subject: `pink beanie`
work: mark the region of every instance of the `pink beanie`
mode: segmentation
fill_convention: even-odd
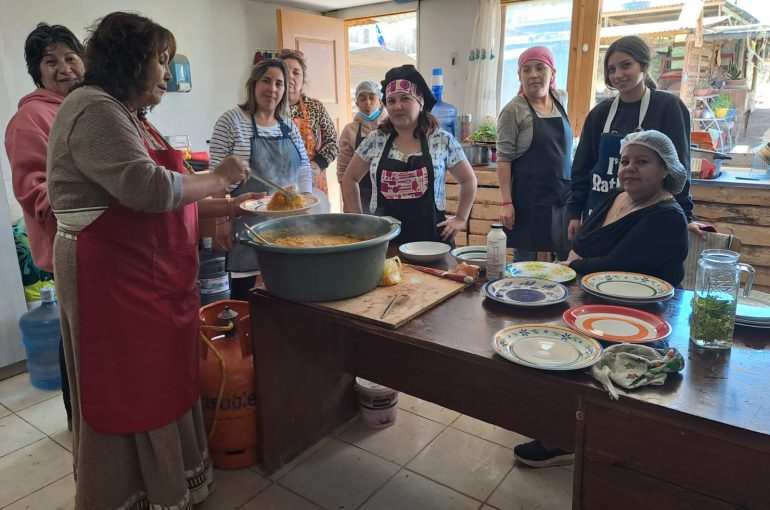
[[[523,51],[518,60],[518,71],[520,75],[522,66],[527,62],[533,60],[538,60],[543,62],[549,66],[555,73],[555,59],[553,53],[548,47],[542,46],[535,46]],[[555,79],[555,74],[552,74],[549,86],[550,90],[555,90],[556,86]],[[520,84],[518,95],[523,94],[523,85]]]

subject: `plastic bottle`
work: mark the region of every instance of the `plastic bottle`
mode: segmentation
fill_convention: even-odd
[[[58,306],[55,300],[54,287],[47,286],[40,289],[41,299],[41,305],[23,314],[19,321],[19,325],[27,356],[27,365],[32,385],[38,388],[46,390],[55,390],[61,388],[61,374],[59,360],[59,348],[61,340],[61,326]]]
[[[459,140],[462,144],[472,134],[471,132],[472,114],[462,114],[460,117],[460,138]]]
[[[203,237],[203,247],[199,253],[200,266],[199,267],[199,282],[201,306],[209,304],[217,301],[228,300],[230,296],[229,278],[226,269],[226,259],[224,254],[217,252],[212,249],[212,238],[208,237]]]
[[[495,280],[504,277],[506,255],[506,245],[507,237],[503,230],[502,224],[494,223],[486,238],[487,251],[486,262],[486,280]]]
[[[443,76],[442,69],[436,67],[432,72],[432,91],[437,101],[431,112],[438,120],[441,128],[447,131],[454,136],[456,135],[456,124],[458,109],[453,105],[442,101],[443,87]]]

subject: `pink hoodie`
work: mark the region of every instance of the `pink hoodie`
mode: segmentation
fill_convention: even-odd
[[[43,88],[39,88],[21,99],[16,113],[9,123],[5,135],[5,147],[11,167],[14,195],[22,207],[34,262],[41,269],[53,272],[53,243],[57,225],[55,217],[49,203],[46,176],[46,164],[49,133],[56,114],[64,98]]]

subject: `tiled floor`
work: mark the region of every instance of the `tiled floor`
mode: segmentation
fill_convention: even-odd
[[[529,469],[515,463],[511,447],[526,439],[519,435],[402,393],[396,424],[389,428],[373,431],[356,419],[321,441],[279,472],[264,477],[258,468],[216,472],[217,491],[198,510],[225,510],[237,508],[247,510],[343,510],[359,508],[363,510],[510,510],[568,509],[571,505],[572,468]],[[27,373],[0,382],[0,481],[0,510],[72,509],[74,489],[70,449],[71,441],[59,392],[47,392],[35,389],[29,384]]]

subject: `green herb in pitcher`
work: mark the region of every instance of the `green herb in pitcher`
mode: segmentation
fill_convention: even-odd
[[[722,299],[713,295],[702,296],[694,295],[692,303],[692,313],[690,319],[690,332],[691,340],[697,345],[702,347],[717,346],[729,346],[732,342],[732,338],[734,326],[734,313],[736,301],[732,299]]]

